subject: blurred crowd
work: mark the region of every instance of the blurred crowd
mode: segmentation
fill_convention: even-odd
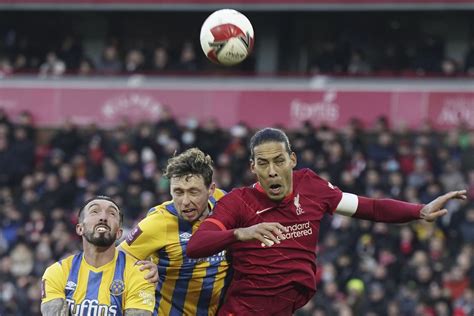
[[[435,223],[416,222],[405,225],[387,225],[337,216],[324,218],[321,226],[318,262],[318,292],[312,301],[295,315],[302,316],[344,315],[437,316],[469,316],[474,314],[474,131],[461,127],[444,132],[435,131],[427,124],[416,130],[393,130],[383,116],[371,126],[364,126],[356,120],[339,129],[305,123],[300,128],[287,131],[298,158],[298,168],[310,168],[345,191],[376,198],[394,198],[424,204],[447,191],[467,188],[469,201],[451,201],[447,206],[450,213]],[[215,163],[215,181],[219,187],[229,191],[233,187],[253,184],[254,178],[248,169],[248,140],[254,131],[243,123],[224,130],[211,118],[201,123],[191,119],[179,125],[170,110],[165,110],[158,121],[131,126],[124,122],[112,130],[102,130],[97,124],[79,128],[67,120],[62,127],[50,130],[36,128],[33,117],[26,111],[13,118],[0,111],[0,315],[38,315],[40,303],[39,279],[49,264],[80,249],[80,241],[75,233],[78,206],[86,199],[97,194],[108,194],[120,204],[125,214],[124,226],[127,232],[153,206],[169,199],[168,180],[161,173],[169,157],[190,147],[198,147],[212,156]]]
[[[274,36],[270,33],[258,32],[261,23],[267,19],[275,22],[276,43],[266,48],[262,45],[255,45],[255,51],[246,62],[232,68],[234,74],[239,71],[250,74],[256,73],[258,68],[256,55],[270,54],[269,50],[277,50],[275,54],[279,56],[274,69],[267,70],[273,73],[306,75],[321,74],[344,75],[427,76],[474,76],[474,43],[472,17],[468,15],[453,15],[449,12],[442,12],[435,17],[423,13],[407,15],[367,12],[362,15],[355,13],[330,13],[306,15],[255,15],[254,19],[257,38]],[[153,18],[145,14],[127,15],[132,20],[126,27],[114,20],[122,20],[126,17],[104,12],[103,21],[96,32],[80,26],[82,20],[93,19],[90,15],[71,15],[69,20],[61,15],[51,13],[44,16],[36,14],[12,16],[9,27],[0,25],[0,78],[21,73],[38,74],[42,77],[55,77],[69,74],[78,76],[145,74],[153,75],[211,73],[226,70],[214,66],[206,60],[200,47],[198,31],[188,30],[188,25],[179,23],[180,19],[186,20],[189,25],[200,25],[205,17],[202,13],[177,15],[157,13]],[[437,23],[443,23],[442,30],[429,27]],[[452,35],[444,31],[450,27],[456,30]],[[37,23],[37,28],[27,27],[29,23]],[[289,25],[282,23],[278,27],[279,18]]]

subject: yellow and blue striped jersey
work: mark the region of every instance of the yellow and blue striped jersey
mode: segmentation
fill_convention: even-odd
[[[198,259],[194,259],[186,257],[186,250],[187,244],[192,234],[200,226],[200,221],[193,224],[179,217],[173,201],[168,201],[151,209],[148,214],[130,233],[120,246],[126,251],[137,258],[142,260],[151,257],[157,261],[159,277],[156,294],[156,302],[155,315],[215,315],[229,278],[228,271],[229,265],[226,260],[224,251],[210,257]],[[214,193],[209,199],[209,204],[212,209],[217,201],[226,194],[224,190],[216,189]]]
[[[136,259],[116,249],[114,259],[101,267],[95,268],[87,263],[82,252],[68,257],[48,267],[45,272],[42,279],[42,304],[54,299],[61,298],[67,301],[70,315],[86,315],[90,316],[109,315],[122,315],[126,309],[137,309],[153,311],[155,303],[155,286],[144,279],[146,271],[140,271],[139,266],[135,265]]]

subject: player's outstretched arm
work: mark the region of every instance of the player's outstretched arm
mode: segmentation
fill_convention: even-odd
[[[433,221],[437,218],[446,214],[447,210],[442,208],[449,199],[467,199],[466,190],[453,191],[439,197],[426,205],[411,203],[390,199],[375,199],[358,196],[350,193],[344,193],[340,202],[335,211],[338,214],[373,221],[391,223],[404,223],[415,220],[422,219],[429,221]]]
[[[420,212],[420,218],[425,220],[429,222],[435,221],[437,218],[447,214],[448,210],[443,207],[450,199],[456,199],[467,200],[467,190],[461,190],[459,191],[452,191],[440,196],[423,207]]]
[[[124,315],[127,316],[151,316],[152,314],[152,312],[146,310],[134,309],[126,309]]]
[[[41,304],[41,312],[43,316],[66,316],[68,315],[68,311],[67,309],[68,305],[66,304],[65,299],[59,298],[58,299],[54,299],[45,303]]]

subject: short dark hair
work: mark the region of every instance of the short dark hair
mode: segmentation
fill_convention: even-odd
[[[79,209],[78,216],[79,222],[82,222],[83,218],[83,211],[88,204],[93,201],[98,200],[106,200],[112,202],[117,208],[119,212],[120,220],[120,225],[122,224],[123,220],[123,214],[120,209],[120,208],[116,202],[110,197],[103,195],[97,195],[99,196],[95,196],[85,201],[84,202],[80,207]]]
[[[250,145],[251,159],[254,160],[254,148],[259,145],[264,143],[273,142],[283,143],[288,154],[292,152],[290,143],[288,138],[286,134],[282,130],[274,128],[265,128],[258,131],[254,134],[250,140]]]
[[[203,177],[205,185],[209,187],[212,183],[213,171],[213,162],[211,157],[207,155],[197,148],[190,148],[182,153],[169,159],[167,165],[164,175],[169,179],[176,177],[181,177],[189,175],[199,175]]]

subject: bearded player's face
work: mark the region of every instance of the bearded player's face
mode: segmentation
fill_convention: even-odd
[[[296,156],[293,152],[289,154],[286,149],[285,144],[281,142],[271,142],[263,143],[254,147],[254,157],[251,163],[251,169],[253,173],[255,173],[261,185],[270,199],[277,201],[281,200],[292,191],[292,170],[296,165]]]
[[[115,204],[109,201],[97,199],[90,202],[84,207],[83,214],[80,216],[83,218],[76,228],[77,233],[84,238],[90,243],[98,247],[102,247],[106,248],[112,246],[116,240],[120,238],[122,234],[122,230],[120,227],[120,213]]]

